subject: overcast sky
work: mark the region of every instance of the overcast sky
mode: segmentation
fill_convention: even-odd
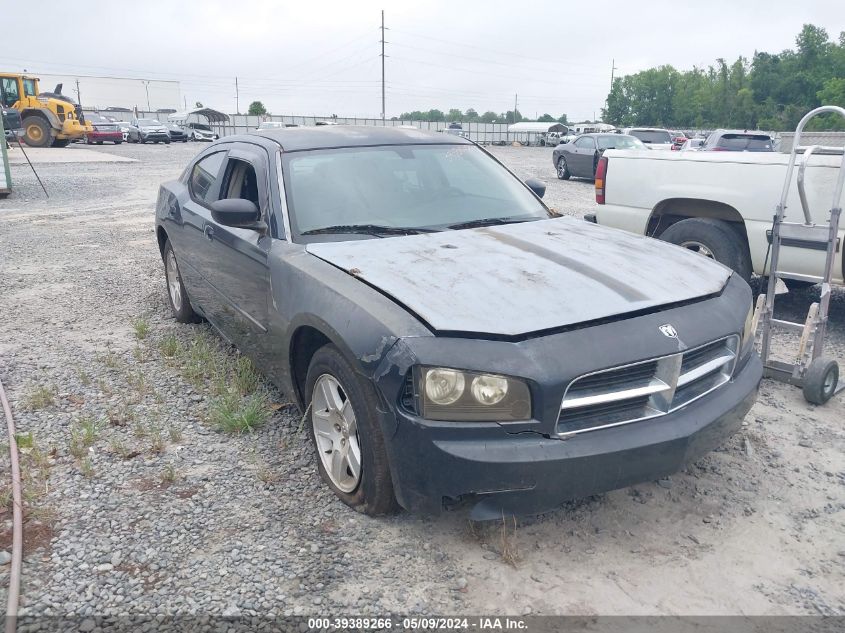
[[[526,116],[566,113],[572,121],[597,117],[608,92],[613,58],[619,75],[666,63],[681,69],[712,64],[716,58],[751,57],[755,50],[777,52],[790,47],[804,22],[824,27],[834,40],[845,27],[845,0],[713,0],[603,1],[495,2],[330,0],[289,2],[262,0],[171,0],[42,2],[49,19],[40,20],[35,38],[30,27],[33,3],[3,1],[4,28],[0,44],[0,70],[28,70],[35,73],[73,74],[180,80],[183,97],[229,112],[235,109],[235,75],[239,78],[241,111],[258,98],[272,113],[376,117],[381,111],[380,10],[385,9],[386,44],[387,117],[414,109],[447,108],[505,111],[513,108],[515,94],[519,94],[519,110]]]

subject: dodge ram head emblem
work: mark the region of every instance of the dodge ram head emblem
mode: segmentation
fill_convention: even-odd
[[[669,324],[666,324],[659,326],[659,330],[667,337],[672,338],[677,338],[678,334],[676,330],[673,325]]]

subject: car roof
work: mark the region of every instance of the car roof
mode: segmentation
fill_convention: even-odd
[[[291,128],[254,130],[242,139],[248,141],[250,136],[260,136],[274,141],[279,144],[284,151],[295,151],[349,147],[360,147],[390,145],[429,144],[449,145],[473,144],[468,140],[460,136],[394,127],[339,125],[335,126],[315,126]]]
[[[715,135],[736,134],[744,134],[756,136],[765,136],[771,138],[770,134],[766,132],[758,130],[729,129],[717,129],[711,134]]]

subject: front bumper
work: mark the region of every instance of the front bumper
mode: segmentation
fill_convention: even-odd
[[[142,133],[139,135],[142,140],[147,141],[170,141],[170,135],[165,132],[152,132],[150,133]]]
[[[390,443],[393,463],[402,465],[393,472],[397,498],[404,507],[412,511],[436,513],[442,509],[444,501],[470,498],[477,502],[470,515],[476,520],[501,518],[503,514],[534,514],[554,509],[567,501],[659,478],[678,471],[688,463],[717,447],[739,429],[743,418],[756,400],[763,365],[754,353],[739,373],[730,381],[712,393],[674,412],[659,417],[612,428],[588,432],[563,440],[532,432],[510,433],[503,427],[498,434],[462,438],[454,433],[439,433],[400,409],[397,433]]]
[[[95,130],[87,134],[88,139],[91,141],[111,141],[109,142],[123,141],[123,135],[120,131],[110,132],[100,132]]]

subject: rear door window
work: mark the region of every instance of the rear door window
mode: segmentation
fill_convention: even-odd
[[[226,155],[226,151],[220,151],[209,155],[203,158],[195,164],[191,172],[189,184],[189,188],[192,198],[196,201],[208,205],[217,199],[217,183],[222,165]]]
[[[575,141],[575,146],[580,148],[587,149],[595,149],[595,142],[592,137],[581,137]]]
[[[632,130],[628,134],[639,139],[644,143],[649,144],[667,144],[672,142],[672,138],[668,131]]]
[[[744,134],[737,134],[724,134],[717,143],[717,147],[735,151],[772,151],[772,141],[770,137],[766,135]]]

